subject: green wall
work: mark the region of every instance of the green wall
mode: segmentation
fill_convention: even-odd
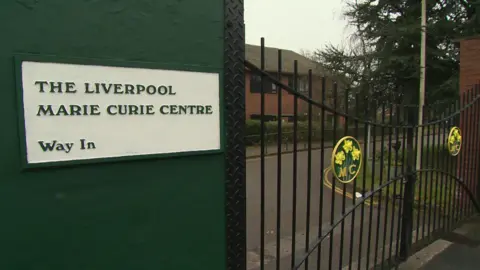
[[[175,158],[93,164],[64,167],[22,170],[18,127],[14,67],[14,53],[29,53],[45,55],[200,65],[223,69],[223,1],[217,0],[115,0],[18,0],[0,2],[0,120],[2,124],[0,134],[0,270],[60,270],[83,269],[87,270],[196,269],[225,269],[225,263],[224,154],[218,154]]]

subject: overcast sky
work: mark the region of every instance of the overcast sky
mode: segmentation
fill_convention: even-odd
[[[265,38],[266,46],[293,50],[298,52],[302,49],[307,50],[311,50],[318,49],[327,44],[331,43],[339,45],[345,40],[348,35],[345,21],[342,17],[342,11],[345,7],[344,0],[245,0],[246,43],[250,44],[259,45],[261,36]]]

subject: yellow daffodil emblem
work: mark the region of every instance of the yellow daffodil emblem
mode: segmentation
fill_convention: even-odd
[[[343,147],[344,150],[347,154],[352,151],[353,147],[353,143],[352,140],[345,140]]]
[[[354,137],[347,136],[338,141],[333,151],[332,156],[332,163],[331,165],[333,174],[337,180],[343,183],[348,183],[354,180],[358,176],[361,166],[362,160],[362,156],[361,147],[358,141]]]
[[[457,127],[452,127],[449,134],[448,141],[448,147],[449,153],[453,156],[455,156],[459,154],[461,148],[462,142],[462,138],[460,129]]]
[[[455,137],[454,136],[450,136],[449,139],[449,143],[452,144],[455,142]]]
[[[342,165],[346,158],[345,155],[346,154],[342,151],[338,152],[335,156],[335,164]]]
[[[358,148],[354,147],[353,146],[352,156],[353,160],[359,160],[361,155],[361,151]]]

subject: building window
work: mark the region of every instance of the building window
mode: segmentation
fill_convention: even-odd
[[[298,79],[298,83],[297,85],[298,89],[294,89],[294,77],[295,76],[292,75],[288,76],[288,86],[299,92],[304,95],[308,95],[308,81],[306,77],[299,77]]]
[[[294,87],[294,79],[293,77],[295,76],[291,75],[289,76],[288,77],[288,86],[292,88]]]
[[[300,80],[298,86],[298,91],[303,94],[306,95],[308,95],[308,83],[306,78],[300,78]]]
[[[265,121],[267,122],[272,121],[277,121],[277,116],[275,115],[263,115],[264,122]],[[251,114],[250,117],[251,120],[260,120],[262,119],[262,115],[258,114]]]
[[[262,81],[261,79],[261,75],[253,74],[251,74],[250,79],[250,92],[253,93],[261,93],[261,85]],[[264,93],[271,94],[277,93],[276,87],[268,78],[264,78]]]

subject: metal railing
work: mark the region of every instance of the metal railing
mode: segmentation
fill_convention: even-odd
[[[279,78],[272,77],[265,70],[264,43],[262,39],[261,68],[245,61],[246,67],[252,72],[262,77],[262,86],[266,79],[277,86],[277,105],[282,104],[284,98],[292,98],[294,115],[292,133],[286,134],[282,129],[283,124],[279,116],[273,142],[277,155],[267,162],[270,141],[265,126],[265,121],[261,119],[259,142],[260,148],[259,161],[247,165],[247,226],[247,247],[259,256],[258,269],[322,269],[372,269],[389,269],[407,258],[412,252],[449,231],[479,210],[476,200],[479,194],[479,154],[480,92],[478,86],[468,91],[461,98],[438,106],[423,106],[425,121],[421,126],[416,123],[418,108],[400,100],[381,102],[352,94],[347,88],[339,92],[337,83],[333,85],[333,102],[330,107],[324,102],[327,90],[325,77],[321,79],[320,100],[313,99],[313,71],[308,69],[308,97],[296,91],[299,68],[297,61],[293,63],[294,86],[290,87],[281,83]],[[352,142],[358,141],[361,169],[347,172],[343,167],[342,154],[349,153]],[[321,110],[321,120],[325,119],[327,112],[334,115],[333,130],[328,131],[323,127],[315,130],[311,115],[314,107]],[[309,110],[306,130],[299,130],[297,116],[300,102],[305,102]],[[260,106],[261,115],[265,115],[265,95],[262,88]],[[279,49],[277,74],[281,74],[284,63]],[[370,136],[376,140],[370,146],[361,140]],[[287,145],[291,146],[291,155],[280,155]],[[461,132],[454,136],[451,127],[459,127]],[[338,124],[338,116],[345,119],[344,124]],[[278,106],[277,115],[282,115],[282,106]],[[347,144],[344,139],[346,135],[353,139]],[[419,158],[421,168],[414,166]],[[284,91],[292,95],[283,96]],[[331,162],[338,155],[338,161]],[[347,182],[345,176],[352,176]],[[372,126],[370,135],[367,128]],[[331,149],[339,143],[339,148]],[[461,146],[460,150],[451,146]]]

